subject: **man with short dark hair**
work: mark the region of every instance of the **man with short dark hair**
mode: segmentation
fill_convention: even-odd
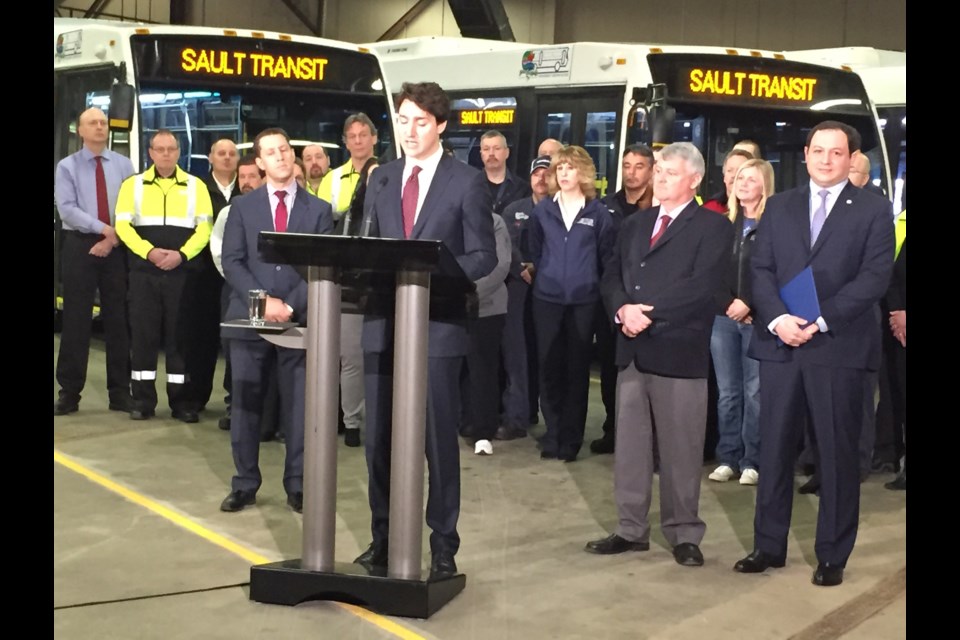
[[[306,189],[312,194],[316,196],[323,178],[329,171],[330,165],[330,159],[324,147],[319,144],[311,144],[304,147],[301,155],[304,166],[304,170],[306,182]]]
[[[404,158],[379,166],[365,198],[365,216],[370,222],[371,237],[442,240],[469,280],[476,280],[492,272],[497,262],[490,197],[481,172],[444,154],[439,140],[450,113],[450,100],[437,83],[404,83],[397,99],[397,133],[404,151]],[[457,573],[454,558],[461,544],[457,528],[460,509],[460,457],[457,427],[460,418],[459,377],[468,342],[465,320],[430,320],[428,329],[427,400],[425,444],[430,478],[425,520],[430,528],[431,572],[438,577]],[[370,567],[387,567],[389,531],[394,322],[382,317],[364,317],[363,338],[367,422],[366,454],[369,476],[369,498],[372,515],[372,544],[355,562]]]
[[[503,423],[494,436],[499,440],[510,440],[526,436],[530,416],[537,414],[538,397],[536,345],[531,313],[527,310],[531,289],[533,266],[529,261],[527,239],[529,221],[535,205],[548,195],[547,173],[551,162],[550,156],[544,155],[536,158],[530,165],[530,186],[532,194],[507,205],[502,214],[510,235],[512,251],[511,265],[507,278],[508,304],[501,349],[502,364],[505,376],[502,399]]]
[[[132,353],[131,383],[134,405],[130,413],[131,420],[144,420],[154,416],[158,400],[156,388],[158,352],[163,347],[166,357],[167,395],[173,418],[186,423],[198,423],[198,412],[186,390],[185,330],[192,322],[192,310],[184,301],[184,293],[190,282],[188,274],[201,266],[197,258],[208,243],[212,224],[212,207],[208,190],[201,180],[183,171],[177,164],[180,152],[178,138],[170,131],[162,128],[151,137],[149,152],[153,165],[142,173],[130,177],[121,186],[117,206],[117,234],[130,251],[129,297]]]
[[[880,357],[880,320],[877,305],[887,289],[894,262],[894,230],[889,218],[890,201],[848,184],[851,159],[860,150],[860,136],[850,125],[834,121],[823,121],[811,129],[804,152],[810,183],[770,197],[758,228],[751,262],[755,327],[747,355],[760,360],[760,389],[761,471],[756,502],[754,551],[733,566],[736,572],[754,573],[785,566],[793,497],[793,469],[805,424],[809,423],[819,451],[817,466],[821,481],[815,548],[818,564],[811,581],[818,586],[832,586],[842,583],[844,568],[853,549],[858,527],[860,490],[858,452],[866,374],[878,368]],[[820,317],[802,317],[785,297],[783,288],[809,267],[812,274]]]
[[[106,115],[95,106],[81,113],[77,121],[77,132],[83,144],[82,148],[59,162],[56,169],[55,196],[62,227],[61,263],[63,304],[62,330],[55,374],[60,388],[53,415],[64,415],[78,411],[81,394],[86,380],[91,333],[91,318],[96,292],[100,293],[100,313],[103,323],[106,352],[106,378],[110,410],[130,411],[130,361],[126,298],[127,288],[127,265],[113,222],[117,196],[122,182],[134,173],[131,160],[107,148],[109,132]]]
[[[528,184],[515,175],[506,165],[510,152],[505,136],[497,130],[490,130],[481,135],[480,146],[480,151],[489,190],[491,194],[493,212],[500,214],[506,205],[531,194]]]
[[[307,284],[294,265],[264,263],[257,248],[261,231],[313,234],[329,233],[334,228],[329,205],[307,193],[294,179],[295,156],[285,130],[271,127],[258,134],[253,147],[257,165],[266,174],[265,184],[233,201],[223,236],[222,266],[231,294],[226,319],[248,318],[248,291],[256,289],[267,290],[267,299],[264,320],[272,322],[305,322],[307,312]],[[221,511],[236,512],[254,503],[262,481],[259,463],[260,425],[268,380],[277,375],[281,409],[281,423],[287,431],[283,483],[289,507],[300,514],[303,504],[303,461],[305,406],[305,350],[277,346],[263,339],[254,330],[223,328],[222,336],[229,339],[232,374],[232,392],[231,445],[236,472],[231,481],[231,491],[220,505]]]

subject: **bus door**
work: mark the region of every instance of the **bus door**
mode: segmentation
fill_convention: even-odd
[[[566,145],[571,144],[583,147],[590,155],[596,167],[598,198],[616,190],[620,160],[619,137],[621,113],[623,102],[623,88],[608,90],[593,88],[585,88],[577,91],[551,94],[537,93],[537,144],[547,138],[554,138]]]

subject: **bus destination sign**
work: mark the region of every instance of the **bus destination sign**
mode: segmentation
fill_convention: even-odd
[[[288,81],[319,82],[324,81],[324,72],[329,60],[324,57],[297,55],[274,55],[262,52],[219,49],[199,49],[187,46],[179,51],[180,68],[185,74],[194,75],[233,76],[252,79],[280,79]]]
[[[467,126],[509,125],[514,124],[515,108],[500,108],[498,109],[473,109],[460,111],[459,118],[459,124]]]

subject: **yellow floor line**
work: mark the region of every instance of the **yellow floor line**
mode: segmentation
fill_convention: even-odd
[[[252,564],[272,563],[271,559],[244,547],[231,540],[200,525],[186,517],[85,467],[54,449],[54,461],[95,483],[156,514],[206,540],[241,557]],[[333,602],[340,608],[404,640],[426,640],[424,637],[387,618],[357,606],[338,602]]]

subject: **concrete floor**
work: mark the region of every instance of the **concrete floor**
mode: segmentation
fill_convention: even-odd
[[[310,602],[292,608],[249,601],[250,565],[300,557],[302,517],[288,509],[281,483],[283,444],[262,444],[261,461],[264,478],[257,505],[235,514],[220,513],[219,503],[228,493],[233,469],[228,434],[216,428],[224,406],[219,391],[198,424],[188,425],[170,419],[163,392],[157,418],[141,423],[107,410],[102,344],[94,340],[87,384],[79,413],[54,418],[54,635],[70,639],[273,638],[535,639],[548,638],[709,640],[770,638],[883,640],[906,637],[906,495],[882,488],[892,476],[871,476],[863,486],[859,537],[842,586],[830,589],[811,586],[817,497],[796,495],[787,568],[748,577],[732,572],[732,564],[752,548],[753,488],[707,481],[712,465],[704,465],[700,505],[708,531],[701,547],[707,562],[701,569],[677,566],[659,530],[657,497],[651,512],[654,530],[650,552],[601,557],[583,552],[584,543],[612,531],[617,520],[612,493],[612,456],[594,456],[587,451],[573,464],[540,460],[532,438],[496,444],[493,457],[478,457],[462,444],[462,546],[456,562],[467,578],[467,589],[428,620],[383,617],[352,606],[329,602]],[[337,561],[350,562],[370,541],[364,451],[341,446],[338,457]],[[597,438],[602,417],[598,385],[594,383],[586,438]],[[54,360],[60,340],[54,335]]]

